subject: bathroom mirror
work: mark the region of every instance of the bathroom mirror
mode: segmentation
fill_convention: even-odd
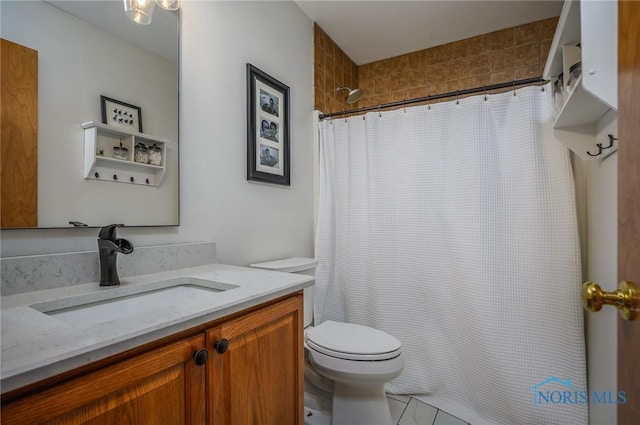
[[[122,1],[4,1],[0,2],[0,34],[3,39],[37,51],[37,209],[37,228],[55,228],[79,226],[99,227],[111,223],[123,223],[128,226],[174,226],[179,224],[178,123],[178,73],[179,13],[155,7],[151,25],[138,25],[127,18]],[[140,120],[143,134],[131,139],[118,134],[105,133],[128,146],[131,165],[112,160],[112,147],[99,140],[95,145],[86,144],[83,123],[90,122],[103,124],[102,98],[117,101],[116,105],[129,105],[125,110],[138,112],[133,133],[137,132]],[[151,146],[156,139],[163,149],[160,169],[153,174],[162,176],[155,182],[134,181],[131,166],[145,169],[134,161],[134,145],[141,140]],[[86,172],[86,159],[105,155],[111,161],[108,173]],[[13,160],[6,157],[3,147],[3,166]],[[10,180],[3,173],[3,185]]]

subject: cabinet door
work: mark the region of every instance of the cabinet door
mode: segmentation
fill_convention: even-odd
[[[210,424],[236,425],[240,424],[263,425],[294,425],[303,423],[304,396],[303,387],[303,346],[302,295],[298,294],[277,303],[227,322],[207,332],[207,347],[213,350],[208,366],[207,389],[210,406]],[[228,349],[222,354],[215,352],[214,343],[222,340],[228,340]]]
[[[205,423],[205,367],[196,365],[193,356],[196,351],[204,347],[204,334],[174,343],[65,382],[40,392],[21,398],[2,407],[2,424],[7,425],[51,424],[60,425],[82,424],[101,425],[200,425]]]

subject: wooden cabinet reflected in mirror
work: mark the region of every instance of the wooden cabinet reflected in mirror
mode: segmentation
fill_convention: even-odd
[[[0,219],[2,227],[37,227],[37,207],[38,137],[37,129],[38,115],[38,52],[24,46],[1,39],[0,90],[1,108],[0,112],[1,132],[0,140],[2,160],[0,173],[1,203]]]
[[[136,25],[127,18],[121,1],[4,1],[0,3],[0,38],[36,51],[35,99],[27,101],[32,107],[32,112],[25,112],[21,100],[20,107],[8,104],[13,96],[2,94],[2,228],[51,228],[72,227],[72,222],[97,228],[110,223],[123,223],[128,226],[179,226],[178,123],[178,53],[179,13],[156,8],[151,26]],[[166,141],[162,164],[166,171],[159,185],[128,184],[133,176],[125,175],[129,169],[123,169],[106,178],[86,178],[83,168],[87,154],[95,156],[100,152],[85,152],[84,122],[102,123],[100,95],[140,107],[145,136]],[[9,114],[18,121],[6,128],[4,114]],[[20,62],[17,78],[26,78],[25,66]],[[33,139],[30,143],[16,139],[16,134]],[[12,213],[9,209],[13,203],[21,208]],[[6,70],[3,64],[1,79],[4,84]]]

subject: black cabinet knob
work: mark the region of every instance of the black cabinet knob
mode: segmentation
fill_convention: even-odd
[[[208,349],[204,348],[199,350],[194,353],[193,358],[196,364],[202,366],[200,365],[204,365],[208,358],[209,352],[208,354]]]
[[[218,340],[214,342],[213,346],[215,350],[218,354],[222,354],[226,352],[228,349],[229,344],[228,340],[223,338]]]

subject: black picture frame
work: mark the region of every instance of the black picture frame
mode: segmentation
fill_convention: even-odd
[[[290,91],[289,87],[250,64],[247,65],[247,180],[257,181],[290,186],[290,129],[289,125],[290,111]]]
[[[141,107],[127,103],[101,95],[100,97],[101,107],[102,123],[118,127],[143,133],[141,111]]]

